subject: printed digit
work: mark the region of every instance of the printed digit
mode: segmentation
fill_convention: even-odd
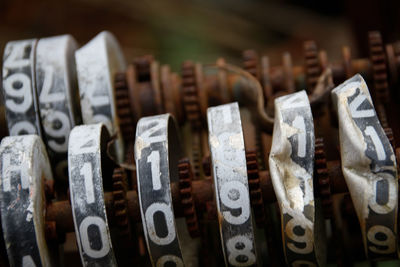
[[[398,258],[398,242],[397,225],[398,195],[397,166],[393,149],[377,117],[367,85],[361,75],[356,75],[332,90],[332,97],[336,107],[339,123],[340,143],[345,145],[341,145],[341,160],[343,173],[351,195],[356,212],[360,222],[366,256],[372,260]]]
[[[140,209],[143,220],[143,229],[145,236],[147,246],[153,266],[168,266],[169,264],[177,266],[184,266],[182,255],[182,250],[179,243],[179,234],[175,222],[172,201],[170,182],[174,177],[170,177],[171,173],[178,171],[170,168],[176,168],[178,164],[175,157],[169,158],[169,149],[173,148],[176,155],[179,158],[182,152],[177,137],[177,130],[175,122],[169,114],[146,117],[140,119],[137,124],[135,144],[135,157],[137,174],[138,190]]]
[[[256,255],[250,203],[247,173],[247,169],[242,128],[238,104],[234,103],[210,108],[207,112],[209,135],[209,140],[217,205],[218,212],[223,215],[219,221],[221,238],[225,262],[227,266],[256,266]]]

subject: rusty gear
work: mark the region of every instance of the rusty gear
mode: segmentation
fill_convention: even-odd
[[[128,187],[127,177],[124,168],[115,168],[112,176],[113,188],[113,203],[115,220],[119,230],[119,235],[123,238],[129,240],[131,236],[130,226],[129,219],[127,212],[127,203],[126,194]]]
[[[185,61],[182,65],[182,87],[183,103],[186,115],[187,118],[191,125],[193,130],[200,130],[202,122],[201,121],[201,110],[200,101],[199,90],[196,77],[196,71],[194,62],[189,61]]]
[[[371,31],[368,36],[369,46],[370,59],[372,64],[372,74],[375,93],[379,101],[379,102],[386,103],[389,101],[388,75],[387,72],[387,62],[382,40],[380,32],[376,31]]]
[[[326,157],[324,150],[324,145],[323,138],[315,138],[315,174],[318,182],[317,186],[322,204],[323,213],[325,218],[328,219],[332,218],[333,210],[333,203],[331,193],[330,183],[330,179],[328,173]]]
[[[151,81],[151,64],[154,60],[153,56],[149,55],[145,55],[134,59],[133,63],[135,67],[136,71],[136,77],[138,82],[146,82]]]
[[[245,50],[242,55],[243,55],[243,59],[244,69],[245,70],[255,77],[256,79],[260,80],[259,60],[259,58],[257,52],[254,50]]]
[[[255,151],[246,152],[247,172],[248,176],[249,190],[251,202],[252,207],[255,215],[255,219],[257,226],[261,227],[265,226],[266,215],[265,213],[263,200],[262,193],[260,185],[260,181],[259,172],[257,161],[257,155]]]
[[[319,59],[317,46],[315,41],[311,40],[310,41],[306,41],[304,44],[305,62],[305,67],[307,86],[307,90],[308,94],[311,94],[314,90],[322,71],[319,63]]]
[[[124,140],[130,140],[134,134],[135,130],[133,121],[131,108],[130,104],[129,91],[125,73],[117,73],[115,77],[115,89],[116,105],[116,109],[119,121],[120,130]]]
[[[187,225],[190,236],[194,238],[200,236],[199,224],[192,194],[192,187],[193,173],[191,167],[190,162],[188,158],[183,159],[179,160],[178,167],[179,180],[180,196],[183,209],[186,220]]]

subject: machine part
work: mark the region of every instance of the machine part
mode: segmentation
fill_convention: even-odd
[[[143,228],[150,257],[153,266],[163,266],[167,263],[172,263],[179,267],[184,266],[183,255],[178,236],[174,215],[174,210],[172,205],[171,186],[171,182],[178,177],[178,160],[182,155],[176,123],[173,118],[168,114],[141,118],[139,121],[136,129],[135,152],[139,201],[143,224]]]
[[[322,242],[324,234],[321,220],[322,216],[319,211],[314,199],[313,179],[315,142],[314,133],[314,124],[309,101],[305,90],[275,99],[275,121],[272,145],[269,160],[270,173],[275,193],[280,207],[284,250],[287,264],[291,266],[298,266],[304,264],[310,266],[324,266],[326,260],[324,243]]]
[[[260,185],[260,181],[259,170],[257,160],[257,156],[256,152],[246,152],[247,174],[248,178],[249,190],[252,208],[253,208],[255,220],[258,227],[264,227],[266,219],[266,216],[262,194],[262,191]]]
[[[306,41],[304,44],[305,62],[305,70],[307,82],[307,90],[308,94],[312,94],[320,76],[322,71],[321,70],[317,46],[315,41],[311,40],[310,41]]]
[[[272,99],[274,95],[274,90],[273,90],[271,82],[270,67],[269,57],[265,56],[264,55],[261,59],[261,67],[262,85],[264,96],[265,102],[268,106],[269,103]]]
[[[345,80],[351,78],[354,74],[351,62],[351,51],[350,47],[346,46],[345,45],[342,49],[342,54],[343,66]]]
[[[135,131],[134,126],[134,119],[132,115],[131,106],[129,95],[129,91],[125,72],[115,74],[115,88],[116,104],[116,108],[117,114],[119,118],[119,125],[121,133],[123,140],[130,140],[134,134]]]
[[[39,137],[35,135],[19,136],[5,137],[2,141],[0,147],[0,178],[1,186],[0,195],[1,217],[3,233],[10,265],[13,266],[55,266],[46,243],[45,236],[45,224],[44,220],[45,200],[44,192],[46,180],[53,180],[49,160],[43,143]]]
[[[284,80],[285,84],[286,92],[291,93],[295,92],[295,83],[293,73],[293,67],[291,55],[289,52],[285,52],[282,56],[283,66],[284,76]]]
[[[120,47],[116,39],[111,33],[105,31],[100,33],[88,43],[75,52],[76,63],[83,123],[87,124],[104,123],[111,135],[117,134],[117,139],[115,143],[116,147],[117,161],[122,162],[124,151],[123,140],[119,128],[119,119],[116,112],[114,75],[119,72],[124,71],[126,67],[125,60]]]
[[[382,38],[380,32],[376,31],[371,31],[373,32],[369,32],[369,46],[370,58],[372,65],[372,70],[373,86],[377,99],[378,103],[387,103],[389,100],[390,94],[388,86],[389,86],[388,80],[387,63],[385,51],[383,44]]]
[[[160,114],[163,112],[162,97],[161,93],[160,84],[159,63],[154,60],[152,56],[143,56],[135,59],[133,64],[134,72],[130,72],[135,76],[129,77],[128,81],[131,81],[130,86],[130,91],[133,97],[133,103],[136,108],[134,113],[138,120],[144,116],[148,116],[156,114]]]
[[[366,256],[371,259],[398,258],[397,222],[398,192],[397,169],[394,152],[388,139],[377,117],[367,85],[361,75],[356,75],[332,90],[332,97],[338,115],[341,159],[342,165],[342,171],[348,187],[360,224]]]
[[[272,131],[274,119],[265,111],[263,92],[263,89],[260,83],[257,79],[247,72],[239,68],[229,64],[225,64],[224,66],[207,66],[208,69],[222,68],[227,71],[231,72],[239,76],[239,81],[233,89],[232,94],[235,100],[239,101],[245,104],[246,107],[254,114],[260,125],[260,128],[268,132]]]
[[[109,139],[109,134],[107,129],[104,125],[99,123],[99,124],[76,126],[71,132],[68,153],[68,161],[70,192],[70,198],[77,242],[83,266],[117,266],[117,264],[112,245],[109,226],[108,225],[103,188],[103,173],[106,166],[103,166],[102,156],[104,156],[106,146]]]
[[[202,117],[200,103],[199,86],[198,81],[199,77],[196,77],[196,65],[190,61],[185,61],[182,65],[182,85],[183,103],[187,119],[190,123],[193,129],[200,130],[202,123]]]
[[[36,64],[35,68],[36,78],[36,89],[38,96],[38,102],[43,130],[43,135],[48,151],[57,178],[68,182],[67,171],[67,161],[68,139],[71,129],[77,124],[81,124],[80,111],[77,107],[79,99],[76,76],[76,71],[74,55],[78,45],[71,35],[64,35],[53,37],[40,39],[37,44],[36,49]]]
[[[211,157],[217,208],[220,233],[226,266],[256,266],[257,262],[250,201],[243,133],[238,104],[233,103],[209,108],[207,117],[208,121],[210,151]]]
[[[255,77],[256,79],[260,80],[261,74],[260,76],[259,61],[259,57],[256,51],[254,50],[245,50],[242,55],[243,59],[243,63],[244,69],[245,70]]]
[[[126,194],[128,189],[128,184],[126,172],[123,168],[118,167],[114,169],[112,178],[113,188],[113,210],[116,221],[119,231],[119,236],[128,242],[132,238],[131,233],[129,217],[127,213],[127,198]]]
[[[2,75],[3,79],[3,90],[9,134],[11,135],[32,134],[37,134],[42,136],[42,131],[37,103],[37,97],[35,87],[35,54],[37,39],[8,42],[4,50]]]
[[[183,122],[183,110],[181,102],[180,93],[180,85],[178,81],[179,79],[176,73],[171,73],[170,67],[167,65],[162,65],[160,71],[160,79],[162,96],[162,100],[164,107],[164,111],[167,113],[173,114],[176,119],[180,122]]]
[[[189,233],[192,238],[199,237],[200,233],[199,224],[197,216],[196,209],[192,193],[192,182],[194,179],[194,177],[189,159],[185,158],[180,160],[179,159],[178,167],[179,179],[180,197],[183,209],[184,216],[185,216],[188,229]]]
[[[327,163],[324,146],[323,138],[315,138],[315,176],[317,179],[317,186],[322,204],[322,210],[326,219],[331,219],[333,212],[333,202],[331,192],[331,185]]]

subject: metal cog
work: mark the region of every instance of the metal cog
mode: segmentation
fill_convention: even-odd
[[[112,178],[113,186],[112,184],[113,190],[113,208],[114,214],[119,231],[119,235],[123,238],[128,240],[131,236],[131,232],[128,214],[127,213],[127,203],[126,194],[128,186],[127,177],[124,169],[119,167],[114,169]]]
[[[323,138],[316,138],[315,141],[315,172],[318,183],[317,185],[319,193],[319,196],[322,202],[322,208],[325,218],[328,219],[332,218],[333,210],[333,203],[331,194],[330,181],[327,168],[326,157],[324,150],[324,145]]]
[[[179,160],[178,166],[179,183],[181,202],[183,207],[187,225],[190,236],[194,238],[200,236],[200,233],[198,220],[195,206],[194,201],[192,195],[192,185],[193,175],[189,159],[186,158]]]
[[[266,217],[263,200],[262,193],[260,185],[260,181],[258,165],[257,160],[257,155],[255,151],[246,152],[247,171],[248,177],[249,189],[251,204],[253,208],[255,219],[257,226],[261,227],[265,226]]]
[[[320,65],[318,51],[317,46],[315,41],[311,40],[310,41],[306,41],[304,44],[305,62],[305,69],[307,85],[307,90],[308,94],[311,94],[314,90],[322,71]]]
[[[116,109],[119,121],[120,130],[124,140],[130,140],[134,134],[135,130],[132,116],[132,112],[130,104],[129,90],[126,78],[126,73],[117,73],[115,77],[115,87]]]
[[[259,80],[260,80],[259,62],[259,58],[257,52],[254,50],[245,50],[243,53],[243,59],[244,69],[252,75]]]
[[[186,116],[191,125],[193,130],[200,130],[202,122],[201,121],[201,111],[200,102],[199,89],[197,84],[196,75],[195,64],[190,61],[185,61],[182,65],[182,84],[183,104]]]
[[[375,93],[379,101],[386,104],[389,100],[389,89],[387,69],[387,61],[385,51],[383,44],[381,35],[379,31],[371,31],[368,36],[369,46],[370,59],[372,63],[372,73]]]
[[[154,60],[153,56],[149,55],[145,55],[134,59],[133,65],[134,64],[136,70],[137,80],[139,82],[146,82],[151,81],[151,64]]]

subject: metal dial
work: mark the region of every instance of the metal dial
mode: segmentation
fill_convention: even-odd
[[[106,147],[109,136],[107,129],[103,124],[93,124],[89,125],[77,126],[71,131],[68,154],[68,162],[71,204],[72,208],[76,236],[82,263],[85,266],[117,266],[115,256],[113,251],[110,233],[107,220],[104,198],[102,172],[103,174],[102,155]]]
[[[209,108],[207,114],[209,133],[209,139],[216,198],[220,227],[221,240],[225,258],[225,262],[227,266],[257,266],[257,261],[254,238],[249,192],[246,159],[243,135],[238,103],[230,104]]]

